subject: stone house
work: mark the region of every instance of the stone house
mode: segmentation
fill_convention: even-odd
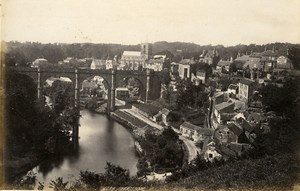
[[[179,76],[181,79],[191,79],[191,76],[192,66],[197,63],[192,59],[184,59],[182,60],[181,60],[178,66],[178,70]]]
[[[227,102],[223,102],[217,105],[215,105],[214,112],[214,116],[219,124],[221,124],[222,115],[220,114],[227,113],[233,113],[234,111],[235,104],[232,101],[231,103]]]
[[[90,64],[90,69],[94,70],[97,69],[104,69],[102,70],[106,69],[106,61],[104,60],[97,59],[93,59],[91,65]]]
[[[238,137],[240,134],[237,135],[237,134],[230,129],[229,130],[228,126],[219,126],[214,132],[214,136],[213,134],[214,139],[218,140],[221,144],[223,144],[233,142],[238,142]]]
[[[212,137],[213,133],[213,130],[208,128],[204,128],[199,126],[194,125],[188,122],[185,122],[180,125],[180,130],[183,136],[184,136],[194,141],[199,142],[197,141],[202,141],[202,142],[206,139]]]
[[[167,127],[169,124],[170,114],[170,110],[166,109],[168,108],[164,108],[160,111],[162,114],[162,121]]]
[[[246,103],[248,103],[255,89],[255,82],[252,80],[244,78],[245,79],[242,79],[239,83],[239,88],[238,99]]]
[[[217,161],[222,159],[226,161],[227,160],[230,158],[236,158],[237,156],[236,152],[235,152],[227,147],[221,144],[222,145],[219,145],[214,142],[210,142],[207,147],[207,149],[204,153],[204,159],[207,161],[212,162]]]
[[[207,146],[207,148],[204,154],[204,158],[206,161],[213,162],[216,160],[221,160],[222,156],[217,150],[217,146],[215,142],[210,142]]]
[[[229,72],[230,65],[233,61],[234,60],[230,61],[226,61],[222,60],[220,61],[219,61],[216,67],[216,70],[219,74],[220,73],[224,71]]]
[[[152,119],[153,121],[158,123],[158,122],[162,121],[162,114],[163,113],[159,112],[157,114],[152,117]]]
[[[232,84],[231,84],[228,86],[227,93],[234,96],[235,97],[238,93],[238,85]]]

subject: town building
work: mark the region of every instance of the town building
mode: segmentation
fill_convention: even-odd
[[[234,97],[234,99],[237,94],[238,96],[238,85],[232,84],[230,84],[227,89],[227,92],[225,92],[229,94],[229,97]]]
[[[235,104],[232,102],[228,103],[230,102],[223,102],[217,105],[215,105],[214,111],[214,115],[216,119],[219,124],[222,124],[223,118],[228,118],[227,115],[224,115],[225,113],[232,114],[234,111]],[[232,118],[234,115],[231,117]]]
[[[97,69],[104,69],[102,70],[106,69],[106,60],[97,59],[93,59],[91,65],[90,64],[90,69],[94,70]]]
[[[141,46],[141,50],[139,51],[124,51],[121,58],[120,63],[126,66],[125,68],[131,70],[142,70],[145,65],[146,61],[146,60],[150,59],[150,57],[152,53],[152,49],[151,44],[147,43],[142,43]]]
[[[204,84],[208,81],[207,80],[206,72],[201,70],[197,70],[199,71],[196,71],[196,75],[195,75],[192,73],[191,77],[192,75],[191,79],[194,84],[198,86],[198,85],[203,84]]]
[[[157,114],[152,117],[152,120],[155,122],[160,123],[158,122],[162,121],[162,114],[163,113],[159,112]]]
[[[116,91],[116,96],[117,98],[123,100],[121,99],[125,99],[129,98],[129,89],[124,87],[118,87],[117,89],[116,87],[115,93]]]
[[[162,114],[162,121],[164,124],[164,125],[168,126],[169,125],[170,111],[169,109],[165,108],[164,108],[160,111]]]
[[[199,62],[203,62],[208,64],[211,65],[216,65],[218,61],[219,57],[219,54],[217,50],[215,49],[211,50],[208,50],[210,51],[204,50],[203,49],[203,53],[199,56]]]
[[[193,65],[196,63],[193,59],[184,59],[180,61],[178,68],[179,77],[182,79],[187,80],[187,79],[191,79],[191,74]]]
[[[167,60],[162,56],[160,57],[154,57],[153,59],[149,59],[149,60],[145,62],[145,67],[143,68],[151,69],[155,71],[169,70],[170,68],[170,64],[169,60]]]
[[[111,69],[116,70],[118,68],[119,64],[116,58],[113,60],[106,60],[105,65],[106,70],[110,70]]]
[[[276,61],[277,61],[276,69],[279,70],[289,69],[288,70],[294,69],[293,65],[290,59],[285,56],[279,56]]]
[[[254,86],[255,86],[255,82],[252,80],[244,78],[245,79],[242,79],[239,83],[239,88],[238,99],[245,102],[246,103],[248,103],[251,96],[255,89]]]
[[[230,61],[228,61],[220,60],[217,64],[216,68],[216,72],[220,73],[225,72],[229,72],[230,67],[231,63],[233,63],[232,57]]]
[[[43,58],[37,58],[31,65],[32,68],[36,68],[46,64],[48,64],[48,60]]]
[[[201,127],[190,123],[189,122],[185,122],[180,125],[180,130],[183,136],[184,136],[192,140],[197,142],[202,141],[202,143],[205,139],[209,139],[211,138],[213,134],[213,130],[208,128]]]

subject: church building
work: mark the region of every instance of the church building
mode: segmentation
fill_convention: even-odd
[[[122,56],[120,60],[120,63],[125,66],[128,70],[142,70],[145,66],[146,61],[149,59],[152,53],[152,49],[151,44],[147,43],[141,43],[141,51],[124,51]]]

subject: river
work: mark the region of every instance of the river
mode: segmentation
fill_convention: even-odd
[[[79,132],[79,149],[77,154],[61,157],[57,157],[56,159],[46,160],[41,163],[36,167],[33,170],[37,177],[37,181],[48,185],[50,180],[53,180],[57,177],[63,177],[65,181],[71,181],[78,178],[80,170],[88,170],[99,173],[104,172],[104,168],[106,164],[106,161],[119,165],[124,168],[129,169],[131,176],[136,175],[137,171],[136,165],[138,160],[138,157],[135,152],[134,144],[134,140],[131,134],[125,127],[109,118],[108,116],[95,113],[85,110],[81,110],[81,114]]]

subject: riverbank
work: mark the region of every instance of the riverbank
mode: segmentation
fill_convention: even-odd
[[[39,154],[31,152],[32,153],[27,153],[27,154],[21,157],[16,157],[10,158],[10,160],[7,159],[5,162],[5,172],[6,170],[5,176],[6,182],[10,184],[23,177],[24,176],[31,170],[36,166],[40,164],[41,162],[47,158],[48,157],[44,154]]]
[[[144,135],[146,130],[150,128],[150,129],[155,130],[155,128],[140,120],[122,111],[118,110],[115,111],[110,113],[110,117],[114,119],[116,121],[121,124],[129,130],[132,134],[136,141],[139,137],[145,136]]]

